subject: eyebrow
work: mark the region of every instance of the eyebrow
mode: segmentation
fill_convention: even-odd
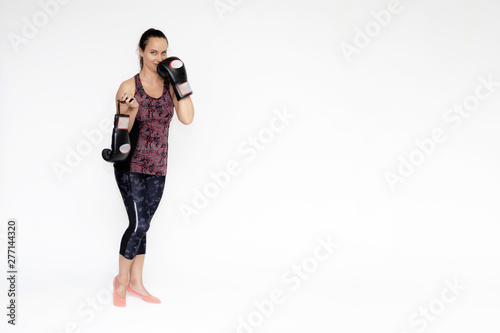
[[[151,49],[151,51],[158,51],[155,49]],[[168,50],[165,50],[161,52],[166,52]]]

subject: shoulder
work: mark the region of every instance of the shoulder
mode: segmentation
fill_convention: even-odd
[[[136,90],[135,83],[135,77],[133,77],[129,79],[121,83],[121,84],[116,94],[116,99],[120,99],[124,94],[135,95],[135,88]]]
[[[135,76],[134,76],[125,81],[121,83],[119,90],[128,90],[132,89],[135,90]]]

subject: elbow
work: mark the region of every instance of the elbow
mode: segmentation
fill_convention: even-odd
[[[194,118],[194,112],[190,112],[188,113],[183,113],[179,114],[178,112],[178,118],[181,123],[185,125],[188,125],[192,123]]]
[[[185,125],[188,125],[192,123],[193,119],[193,117],[192,117],[188,119],[184,119],[180,120],[181,123]]]
[[[194,109],[191,102],[189,95],[187,99],[184,99],[190,103],[186,104],[179,105],[179,110],[178,108],[177,115],[179,120],[182,124],[187,125],[191,124],[193,120],[194,116]]]

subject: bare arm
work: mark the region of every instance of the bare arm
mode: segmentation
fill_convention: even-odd
[[[189,125],[193,121],[194,115],[194,107],[190,95],[178,101],[175,94],[172,84],[170,84],[170,94],[172,98],[177,116],[180,122],[185,125]]]
[[[125,103],[120,103],[120,113],[123,114],[129,115],[130,118],[129,123],[129,127],[128,131],[130,132],[132,128],[135,121],[135,117],[136,117],[139,105],[134,96],[135,88],[135,83],[133,78],[123,82],[120,86],[116,95],[116,100],[125,101]]]

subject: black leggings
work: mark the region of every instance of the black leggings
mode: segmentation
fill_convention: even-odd
[[[119,170],[115,168],[115,177],[126,208],[129,220],[129,226],[125,231],[122,238],[119,253],[127,259],[134,259],[137,254],[146,254],[146,233],[149,229],[151,220],[160,202],[164,188],[166,176],[157,176]]]

